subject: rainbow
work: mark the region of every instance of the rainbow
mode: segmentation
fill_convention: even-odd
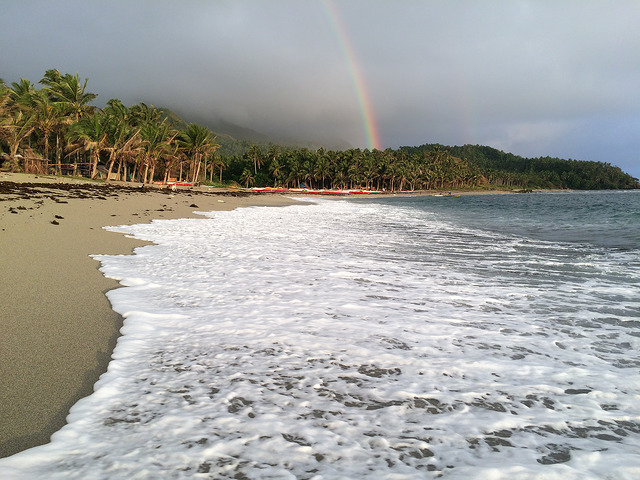
[[[367,147],[370,149],[381,149],[381,142],[379,133],[373,110],[372,102],[367,90],[362,71],[358,62],[352,45],[347,34],[347,31],[342,21],[339,13],[332,0],[324,0],[323,3],[331,26],[335,33],[345,61],[351,80],[358,104],[365,134]]]

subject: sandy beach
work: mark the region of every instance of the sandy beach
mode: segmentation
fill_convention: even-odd
[[[0,285],[0,327],[2,334],[0,353],[0,457],[6,457],[22,450],[48,442],[51,435],[63,426],[70,407],[81,398],[90,394],[97,379],[105,371],[121,327],[122,318],[112,310],[104,292],[119,286],[116,281],[105,278],[99,270],[99,263],[89,256],[95,254],[128,254],[145,243],[103,229],[104,226],[143,223],[158,219],[198,217],[193,211],[230,210],[254,205],[277,206],[291,204],[292,200],[279,195],[255,195],[234,191],[179,190],[175,192],[136,186],[108,185],[79,180],[20,174],[0,173],[0,263],[2,270]]]
[[[99,270],[99,263],[90,256],[96,254],[127,254],[146,243],[104,230],[103,226],[143,223],[156,219],[195,218],[194,211],[218,211],[250,206],[283,206],[294,202],[291,198],[271,193],[256,194],[238,190],[181,187],[176,191],[132,184],[107,184],[61,177],[0,173],[0,262],[2,269],[0,284],[0,326],[2,333],[0,353],[0,457],[8,456],[31,447],[47,443],[51,435],[63,426],[70,407],[80,399],[92,393],[94,384],[107,367],[122,324],[122,318],[112,310],[104,292],[119,286],[116,281],[105,278]],[[414,192],[401,195],[423,195],[437,192]]]

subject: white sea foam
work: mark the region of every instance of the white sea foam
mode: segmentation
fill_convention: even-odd
[[[94,394],[73,406],[67,424],[49,443],[0,461],[0,477],[15,479],[50,478],[325,478],[508,478],[619,479],[640,477],[639,268],[633,252],[605,252],[534,241],[455,226],[421,210],[385,205],[319,200],[317,205],[280,208],[255,208],[209,214],[209,219],[173,220],[113,229],[157,243],[137,250],[135,256],[101,256],[102,272],[128,286],[108,293],[115,310],[125,315],[125,325],[107,372],[96,385]]]

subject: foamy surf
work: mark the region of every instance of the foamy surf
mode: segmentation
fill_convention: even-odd
[[[135,256],[100,256],[103,273],[127,286],[108,293],[115,310],[125,315],[125,325],[108,371],[96,385],[96,392],[73,407],[67,424],[49,443],[0,461],[0,474],[6,478],[420,478],[637,478],[640,474],[639,281],[638,251],[538,240],[462,224],[434,209],[398,202],[316,201],[317,205],[280,208],[255,208],[209,214],[209,219],[163,221],[114,229],[158,244],[138,249]]]

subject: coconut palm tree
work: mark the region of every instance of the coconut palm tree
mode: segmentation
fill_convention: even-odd
[[[285,181],[286,186],[290,185],[296,188],[300,186],[300,180],[302,173],[302,155],[298,152],[287,152],[285,157],[286,165],[288,172]]]
[[[213,174],[213,170],[218,168],[219,174],[219,182],[222,183],[222,177],[223,171],[227,166],[224,158],[219,156],[214,153],[211,157],[211,175],[210,179],[212,182]]]
[[[172,143],[178,134],[178,132],[171,129],[166,118],[159,123],[155,122],[148,122],[140,128],[141,147],[144,153],[144,157],[145,171],[143,177],[143,183],[149,183],[153,181],[158,160],[162,157],[171,153]]]
[[[241,183],[243,183],[245,187],[248,187],[253,185],[255,181],[255,174],[252,173],[250,169],[245,167],[242,172],[240,179]]]
[[[48,166],[50,158],[50,139],[53,133],[57,131],[61,125],[65,123],[65,116],[63,110],[59,104],[54,104],[49,96],[44,90],[37,90],[32,94],[33,100],[33,120],[35,129],[41,134],[44,148],[43,154],[45,161],[45,171],[48,171]]]
[[[145,124],[154,123],[160,122],[162,116],[160,111],[153,105],[149,106],[142,102],[138,104],[134,105],[129,109],[132,119],[132,124],[134,125],[141,126]]]
[[[68,113],[76,122],[82,117],[88,113],[95,111],[95,107],[90,106],[89,103],[97,97],[97,94],[86,92],[87,79],[81,82],[77,73],[73,77],[69,74],[62,75],[57,69],[51,69],[46,71],[44,78],[39,82],[46,86],[46,90],[50,95],[54,102],[59,103],[64,106]]]
[[[109,142],[110,145],[107,178],[107,182],[111,180],[113,169],[116,159],[118,159],[117,178],[121,178],[123,163],[125,172],[124,177],[126,181],[126,168],[127,160],[131,158],[137,158],[140,148],[140,128],[133,125],[136,123],[132,109],[127,107],[118,99],[109,99],[103,113],[108,116]]]
[[[276,155],[272,160],[269,167],[272,175],[274,179],[274,189],[277,185],[278,180],[282,175],[284,167],[280,159],[280,155]]]
[[[190,170],[192,182],[196,182],[199,176],[201,165],[201,161],[204,156],[214,153],[220,147],[215,142],[215,138],[210,130],[204,127],[191,122],[184,131],[179,134],[177,138],[179,144],[185,153],[191,160]]]
[[[20,82],[13,82],[9,91],[12,102],[16,107],[25,111],[30,110],[34,105],[33,96],[36,90],[33,84],[28,79],[20,79]]]
[[[91,164],[91,179],[96,178],[97,174],[97,169],[100,153],[109,149],[108,135],[109,133],[109,117],[101,112],[93,115],[83,117],[71,127],[71,140],[75,141],[70,154],[78,153],[81,151],[89,152]]]
[[[10,89],[6,85],[3,80],[0,79],[0,141],[4,141],[3,136],[5,131],[4,127],[9,121],[9,113],[12,107],[11,102],[11,96]]]
[[[282,149],[280,146],[272,144],[269,147],[267,154],[268,159],[271,161],[275,160],[277,156],[281,153]]]
[[[60,110],[68,117],[66,122],[61,119],[59,126],[62,132],[66,124],[77,122],[83,117],[91,113],[95,112],[95,107],[88,104],[97,97],[97,94],[86,92],[87,78],[82,82],[77,73],[73,76],[67,73],[63,75],[56,69],[48,69],[39,83],[45,85],[45,90],[55,104],[59,105]],[[76,161],[77,161],[80,150],[76,148]],[[59,137],[57,137],[57,144],[59,141]]]
[[[0,125],[0,137],[5,141],[9,148],[9,157],[15,162],[17,158],[19,148],[25,140],[29,138],[34,129],[32,118],[24,113],[22,110],[15,110],[6,117]]]
[[[330,168],[331,166],[328,154],[321,148],[316,152],[317,158],[314,167],[314,175],[316,179],[320,179],[321,181],[322,188],[325,188],[325,183],[326,179],[330,172]]]
[[[257,170],[261,165],[263,160],[261,150],[254,144],[252,144],[247,152],[248,157],[253,161],[254,167],[254,174],[257,175]]]
[[[181,147],[178,142],[176,137],[171,143],[170,141],[168,152],[163,155],[164,162],[164,174],[163,183],[168,183],[172,169],[174,168],[176,164],[180,163],[181,167],[184,157],[184,153]]]

